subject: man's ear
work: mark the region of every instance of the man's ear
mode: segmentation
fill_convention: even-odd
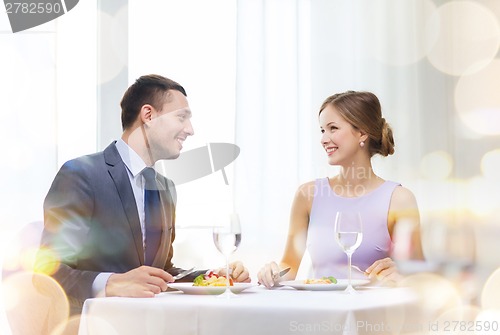
[[[151,121],[153,108],[151,105],[147,104],[146,104],[142,106],[139,115],[140,120],[141,118],[142,123],[146,123],[150,121]]]

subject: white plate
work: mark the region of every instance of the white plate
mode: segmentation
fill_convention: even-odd
[[[171,283],[167,285],[172,288],[177,289],[187,294],[197,294],[201,295],[214,294],[222,294],[225,290],[226,286],[193,286],[193,282],[188,282],[184,283]],[[250,283],[234,283],[234,286],[231,286],[230,289],[233,293],[239,293],[248,288],[255,286]]]
[[[346,288],[348,284],[348,279],[337,279],[337,284],[304,284],[304,280],[300,280],[286,281],[280,282],[280,284],[292,287],[298,290],[324,291],[335,290],[342,290]],[[362,279],[352,279],[352,283],[353,287],[364,285],[368,284],[371,281]]]

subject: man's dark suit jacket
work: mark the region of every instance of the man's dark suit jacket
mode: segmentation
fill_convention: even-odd
[[[74,313],[81,310],[84,300],[92,296],[92,284],[97,275],[102,272],[124,273],[144,264],[143,238],[135,199],[126,168],[113,142],[102,152],[78,158],[67,162],[61,167],[54,180],[44,202],[44,229],[42,239],[42,246],[51,249],[60,261],[56,271],[51,275],[61,284],[68,297]],[[152,266],[161,268],[174,275],[183,270],[172,265],[173,251],[172,244],[175,237],[175,213],[176,195],[175,186],[169,179],[159,176],[158,180],[164,216],[160,247]],[[37,268],[49,270],[58,264],[50,257],[37,257]],[[202,271],[198,271],[183,280],[191,280]]]

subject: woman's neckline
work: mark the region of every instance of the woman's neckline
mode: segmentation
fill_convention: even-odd
[[[335,196],[339,198],[346,199],[357,199],[369,196],[375,193],[379,190],[386,184],[390,181],[379,178],[381,183],[374,188],[370,191],[366,193],[361,194],[357,196],[356,195],[352,196],[346,196],[338,194],[335,190],[335,188],[342,188],[346,186],[342,185],[336,185],[332,188],[329,177],[326,177],[326,181],[330,192]],[[361,185],[356,185],[358,186],[351,186],[355,189],[353,191],[355,195],[357,191],[358,192],[363,192],[360,190],[356,191],[356,188],[362,188],[365,186]]]

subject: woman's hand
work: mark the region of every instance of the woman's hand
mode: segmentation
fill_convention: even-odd
[[[279,277],[279,268],[277,263],[275,262],[271,262],[262,267],[258,273],[258,282],[263,285],[267,288],[271,288],[277,284],[280,278]]]
[[[248,269],[245,267],[241,261],[237,261],[229,263],[229,268],[231,276],[235,282],[250,282],[251,280]],[[226,274],[226,270],[225,268],[221,268],[215,271],[217,272],[215,273],[225,276]]]
[[[370,279],[376,279],[387,283],[391,283],[391,282],[395,283],[402,279],[402,277],[399,273],[395,262],[390,258],[389,257],[375,261],[372,265],[368,267],[365,271]]]

